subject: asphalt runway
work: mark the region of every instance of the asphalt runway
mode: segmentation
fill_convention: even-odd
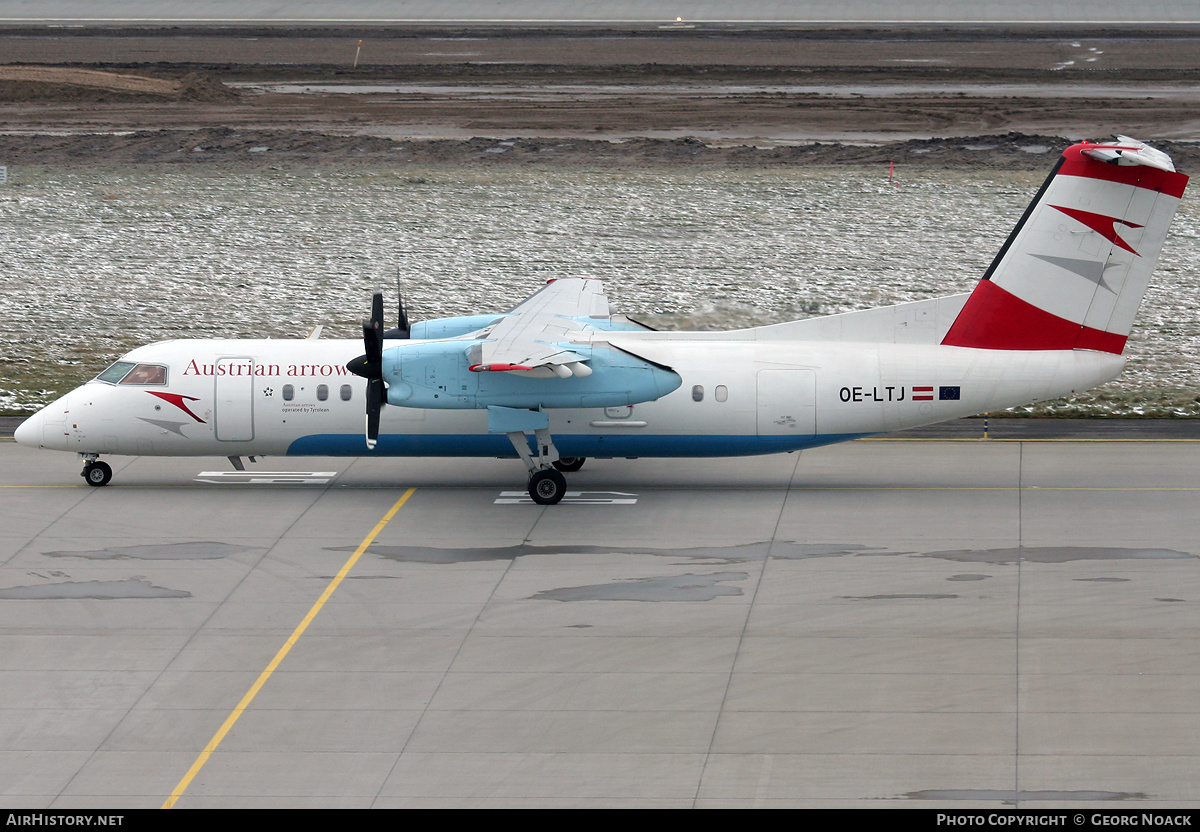
[[[224,459],[115,458],[112,486],[85,487],[73,457],[0,443],[0,804],[13,808],[256,807],[571,806],[1194,808],[1200,805],[1200,442],[1179,437],[1153,440],[870,439],[796,455],[727,460],[592,460],[568,481],[580,494],[548,509],[524,501],[520,464],[497,460],[266,459],[235,476]]]

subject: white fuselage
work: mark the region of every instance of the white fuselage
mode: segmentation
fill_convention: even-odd
[[[1120,355],[1082,350],[985,350],[927,344],[871,343],[766,339],[753,329],[734,333],[595,332],[592,337],[673,369],[684,381],[678,389],[658,400],[627,407],[548,410],[550,431],[560,454],[573,457],[728,456],[789,451],[970,415],[1082,391],[1114,378],[1125,364]],[[363,351],[359,340],[175,340],[139,347],[121,360],[166,366],[166,378],[153,384],[89,382],[44,408],[17,429],[21,444],[86,454],[193,456],[203,455],[470,456],[515,457],[513,446],[504,434],[488,434],[487,410],[431,410],[384,406],[378,447],[368,452],[364,439],[364,380],[346,370],[346,363]]]

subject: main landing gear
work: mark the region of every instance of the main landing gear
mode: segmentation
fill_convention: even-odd
[[[547,415],[543,411],[497,406],[488,406],[488,430],[490,434],[505,434],[529,472],[528,493],[534,502],[543,505],[553,505],[559,503],[566,494],[566,481],[562,472],[578,471],[586,460],[581,457],[561,457],[555,447],[550,433]],[[528,436],[529,432],[535,436],[536,457],[531,450]]]
[[[529,471],[528,492],[533,501],[541,505],[553,505],[559,503],[566,494],[566,480],[562,472],[576,472],[584,465],[585,457],[560,457],[547,428],[539,428],[534,431],[538,452],[536,458],[531,452],[525,431],[509,431],[505,433]]]
[[[98,487],[107,485],[112,477],[112,468],[106,463],[98,460],[98,454],[84,454],[85,463],[81,475],[89,486]]]

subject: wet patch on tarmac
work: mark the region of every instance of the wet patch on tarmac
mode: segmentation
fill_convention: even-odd
[[[1149,795],[1142,793],[1129,793],[1093,790],[1055,791],[964,789],[949,789],[945,790],[925,790],[907,793],[903,797],[915,800],[943,800],[998,801],[1012,804],[1035,801],[1052,801],[1068,803],[1079,801],[1115,801],[1148,799]]]
[[[141,579],[131,579],[120,581],[101,581],[67,582],[0,589],[0,599],[9,600],[72,600],[85,599],[100,600],[186,598],[193,597],[190,592],[159,587]]]
[[[841,599],[846,600],[942,600],[959,598],[961,596],[954,594],[924,594],[914,593],[912,594],[886,594],[867,596],[837,596]]]
[[[743,594],[739,587],[718,585],[724,582],[745,580],[749,574],[744,572],[722,572],[706,575],[687,574],[679,576],[665,576],[639,579],[626,582],[568,587],[536,593],[531,598],[536,600],[583,601],[593,600],[655,602],[664,601],[708,601],[723,596],[739,596]]]
[[[1082,560],[1096,561],[1178,559],[1197,558],[1195,554],[1170,549],[1103,547],[1018,547],[976,550],[952,550],[918,553],[847,543],[808,543],[777,541],[749,543],[726,547],[664,548],[588,545],[583,546],[523,544],[497,547],[441,548],[436,547],[372,545],[366,552],[382,558],[407,563],[450,564],[513,560],[522,556],[605,555],[624,554],[699,560],[733,564],[776,559],[795,560],[836,557],[913,555],[959,562],[998,565],[1014,564],[1019,560],[1036,563],[1063,563]],[[949,580],[983,580],[991,575],[955,576]],[[326,551],[353,552],[356,546],[326,547]]]
[[[1012,564],[1019,561],[1039,563],[1061,563],[1083,560],[1139,560],[1196,558],[1194,554],[1168,549],[1142,549],[1111,547],[1019,547],[978,550],[952,550],[927,553],[921,556],[961,562],[997,564]]]
[[[1165,598],[1156,598],[1153,600],[1163,602],[1185,602],[1185,599],[1177,598],[1163,597]]]
[[[952,576],[946,579],[949,581],[977,581],[989,579],[994,576],[984,574],[972,573],[965,573]]]
[[[48,557],[74,557],[98,560],[133,559],[150,560],[202,560],[226,558],[244,553],[263,551],[258,548],[211,541],[171,543],[127,546],[117,546],[96,550],[43,552]]]
[[[349,581],[360,580],[403,580],[403,577],[398,575],[346,575],[343,580]],[[312,579],[322,581],[330,581],[337,577],[334,573],[333,574],[319,575],[312,576]]]
[[[842,543],[808,544],[793,542],[756,542],[726,547],[704,547],[680,549],[589,545],[585,546],[524,544],[502,547],[444,548],[416,546],[371,545],[366,552],[386,559],[409,563],[449,564],[512,560],[523,556],[546,555],[603,555],[620,554],[695,559],[731,563],[762,561],[768,558],[800,559],[849,556],[864,554],[877,555],[909,554],[888,551],[877,547]],[[326,547],[326,551],[353,552],[356,546]]]
[[[797,542],[777,542],[771,547],[770,557],[785,559],[802,559],[864,555],[893,555],[910,554],[907,552],[896,552],[887,550],[881,547],[874,547],[857,544],[834,543],[814,544],[805,544]]]
[[[387,559],[405,563],[437,564],[438,565],[512,560],[524,554],[541,554],[550,552],[527,551],[541,548],[554,549],[556,554],[562,550],[558,547],[528,547],[520,545],[504,547],[444,548],[417,546],[370,545],[364,553]],[[354,546],[341,546],[339,547],[325,547],[325,551],[342,552],[354,552],[358,548]],[[598,547],[579,547],[584,549]]]

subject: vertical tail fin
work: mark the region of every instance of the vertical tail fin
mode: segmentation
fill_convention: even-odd
[[[1119,135],[1115,144],[1080,143],[1067,148],[943,339],[944,345],[990,349],[1025,350],[1089,349],[1121,354],[1188,178],[1175,171],[1169,156],[1140,142]]]

